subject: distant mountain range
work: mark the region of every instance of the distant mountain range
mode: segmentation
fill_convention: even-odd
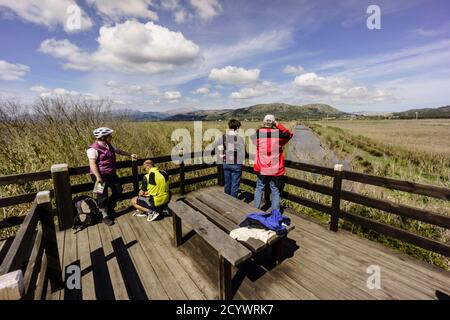
[[[255,121],[262,120],[266,114],[274,114],[276,118],[280,120],[305,119],[339,118],[364,117],[388,117],[404,119],[415,118],[417,112],[419,118],[450,118],[450,106],[446,106],[438,108],[434,108],[414,109],[397,113],[387,112],[362,111],[349,113],[343,112],[327,104],[317,104],[295,105],[280,103],[273,103],[271,104],[259,104],[248,107],[236,109],[201,110],[194,108],[184,108],[173,110],[166,112],[144,112],[133,110],[118,110],[117,114],[124,115],[134,121],[184,121],[203,120],[207,121],[220,120],[226,120],[232,118],[243,120]]]
[[[399,118],[404,119],[416,118],[416,112],[418,118],[450,118],[450,104],[449,106],[445,106],[437,108],[431,108],[413,109],[402,112],[397,113],[393,113],[393,115]]]
[[[126,116],[135,121],[148,121],[155,120],[174,121],[211,120],[224,120],[232,118],[236,118],[242,120],[261,120],[267,114],[274,114],[278,120],[286,120],[304,118],[316,119],[326,117],[339,117],[347,114],[326,104],[291,105],[282,103],[274,103],[272,104],[259,104],[244,108],[234,109],[202,110],[193,109],[188,109],[176,111],[164,112],[144,112],[127,110],[121,113]]]

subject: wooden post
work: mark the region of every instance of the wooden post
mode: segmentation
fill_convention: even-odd
[[[174,240],[174,245],[177,247],[181,245],[182,243],[182,227],[181,220],[174,212],[172,213],[173,221]]]
[[[334,167],[333,191],[332,202],[332,212],[330,224],[330,230],[336,232],[338,231],[338,227],[340,207],[341,193],[342,184],[343,164],[336,164]]]
[[[59,230],[65,230],[72,227],[73,224],[74,214],[72,202],[72,195],[70,183],[70,179],[68,171],[68,164],[56,164],[51,167],[51,171],[53,182],[55,199],[56,201],[56,207],[58,218]]]
[[[179,166],[180,184],[180,194],[183,195],[185,194],[185,165],[184,160],[181,160],[181,162]]]
[[[50,199],[50,191],[42,191],[37,194],[36,199],[38,206],[38,212],[42,227],[43,235],[43,244],[47,258],[47,273],[50,281],[52,292],[54,292],[62,288],[63,284],[63,280],[61,266],[61,261],[59,255],[55,224],[53,218],[52,209]]]
[[[231,268],[231,264],[224,257],[220,256],[219,257],[219,280],[218,278],[219,284],[219,299],[222,300],[231,300],[232,298],[232,289]]]
[[[133,158],[132,159],[132,167],[133,185],[133,190],[136,196],[139,192],[139,182],[138,163],[137,159]]]
[[[24,283],[23,274],[21,270],[17,270],[0,276],[0,300],[20,300],[24,293]]]

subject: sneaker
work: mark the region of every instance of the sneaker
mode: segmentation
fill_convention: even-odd
[[[148,215],[147,220],[149,222],[153,221],[158,218],[160,214],[159,213],[155,211],[151,211]]]
[[[103,222],[108,226],[110,226],[114,225],[114,222],[112,218],[111,220],[111,218],[107,216],[103,218]]]
[[[133,216],[142,217],[147,217],[148,215],[148,213],[147,212],[143,212],[139,210],[136,210],[134,214],[133,215]]]

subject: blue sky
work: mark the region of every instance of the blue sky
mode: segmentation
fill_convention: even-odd
[[[18,99],[28,104],[39,97],[65,95],[99,99],[107,97],[116,108],[129,108],[144,111],[163,111],[190,108],[207,109],[243,107],[259,103],[283,102],[296,104],[326,103],[345,111],[398,111],[420,107],[436,107],[450,104],[450,70],[450,1],[379,1],[223,0],[21,0],[0,0],[0,98],[5,99]],[[381,29],[370,30],[365,22],[370,15],[366,11],[371,4],[378,5],[381,13]],[[79,15],[73,15],[74,5],[79,9]]]

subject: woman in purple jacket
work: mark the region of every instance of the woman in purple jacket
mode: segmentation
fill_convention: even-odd
[[[102,194],[98,196],[97,202],[100,210],[103,216],[103,220],[105,224],[110,225],[114,224],[113,220],[114,210],[118,197],[122,192],[122,187],[116,172],[116,154],[133,157],[135,160],[138,156],[114,147],[111,143],[114,130],[104,127],[93,130],[93,133],[96,139],[87,151],[87,155],[89,160],[90,171],[92,180],[95,182],[104,184],[104,189]],[[112,195],[108,198],[108,189],[111,189]]]

